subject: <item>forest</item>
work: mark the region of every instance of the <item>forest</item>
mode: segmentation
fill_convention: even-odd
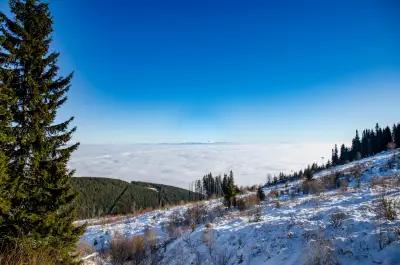
[[[75,177],[71,179],[72,181],[72,186],[78,194],[77,203],[77,214],[79,219],[92,218],[108,215],[125,214],[132,214],[144,210],[161,208],[199,199],[199,196],[194,193],[184,189],[166,185],[143,182],[138,182],[134,181],[129,183],[119,179],[92,177]]]

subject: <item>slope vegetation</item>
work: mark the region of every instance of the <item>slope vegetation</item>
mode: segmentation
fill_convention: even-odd
[[[168,210],[151,212],[111,224],[89,226],[81,240],[93,246],[98,251],[84,259],[87,264],[117,264],[112,256],[97,254],[106,252],[115,245],[115,238],[121,237],[126,239],[144,236],[145,241],[149,230],[155,235],[157,243],[151,248],[157,250],[142,257],[142,261],[158,264],[207,264],[211,265],[228,264],[301,264],[310,265],[327,264],[331,265],[342,264],[400,264],[400,151],[384,152],[375,156],[317,173],[311,182],[300,180],[272,187],[265,188],[266,200],[260,203],[229,210],[223,207],[219,199],[199,204],[174,207]]]

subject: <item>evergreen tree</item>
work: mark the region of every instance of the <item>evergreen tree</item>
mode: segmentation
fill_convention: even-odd
[[[349,151],[347,147],[346,148],[344,144],[342,144],[340,148],[340,164],[343,164],[348,162],[349,160]]]
[[[332,148],[332,165],[337,165],[339,161],[338,153],[338,149],[336,144],[333,150]]]
[[[262,186],[258,187],[257,192],[257,196],[260,201],[261,201],[265,200],[266,196],[264,192],[262,187],[260,187]]]
[[[226,189],[224,195],[225,203],[229,208],[233,206],[234,206],[234,199],[237,193],[236,191],[236,187],[234,182],[233,173],[231,170],[228,178],[228,175],[226,178]]]
[[[392,131],[394,142],[397,148],[400,148],[400,123],[398,124],[396,126],[396,123],[393,127],[393,131]]]
[[[356,135],[354,139],[352,141],[351,153],[351,157],[350,160],[356,160],[361,158],[361,142],[359,137],[358,130],[356,130]]]
[[[383,135],[381,127],[380,129],[378,122],[375,127],[375,139],[374,144],[375,142],[374,149],[374,154],[378,153],[384,150],[385,148],[384,144],[383,143]]]
[[[9,176],[9,167],[10,161],[8,156],[11,150],[10,147],[13,141],[11,126],[11,121],[12,117],[11,112],[11,104],[14,103],[12,91],[10,87],[10,76],[9,71],[5,71],[0,68],[0,140],[0,245],[4,245],[6,239],[10,237],[10,232],[7,228],[6,220],[9,219],[11,204],[12,189],[11,180]]]
[[[60,77],[57,62],[59,54],[50,51],[52,27],[53,22],[49,10],[48,4],[35,0],[15,0],[10,2],[10,7],[14,17],[9,19],[4,13],[0,14],[2,23],[0,28],[1,40],[0,66],[2,72],[7,73],[12,81],[12,89],[16,99],[15,103],[11,106],[14,141],[10,158],[9,174],[13,184],[13,195],[10,209],[11,213],[3,222],[7,225],[0,228],[15,237],[10,239],[10,243],[17,243],[22,240],[32,242],[35,247],[47,247],[52,249],[59,259],[65,262],[71,261],[70,254],[84,228],[74,226],[75,212],[74,208],[75,194],[71,189],[70,178],[73,173],[67,169],[67,163],[72,152],[77,149],[78,144],[69,144],[74,128],[70,131],[69,126],[72,119],[56,124],[55,120],[58,110],[67,100],[66,94],[68,90],[72,76]]]
[[[384,128],[383,131],[382,135],[383,139],[383,144],[384,150],[387,150],[389,143],[392,143],[393,142],[392,133],[389,127],[388,126]]]

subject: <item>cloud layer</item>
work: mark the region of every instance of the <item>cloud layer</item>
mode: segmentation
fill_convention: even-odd
[[[69,166],[77,170],[77,176],[111,177],[129,181],[136,180],[159,183],[188,188],[190,183],[207,173],[220,174],[233,170],[237,182],[241,185],[250,185],[264,183],[268,174],[272,174],[280,172],[288,172],[302,168],[309,163],[322,161],[321,157],[325,157],[325,163],[332,144],[328,143],[296,144],[282,143],[280,144],[146,144],[124,145],[81,145],[78,151],[74,153]]]

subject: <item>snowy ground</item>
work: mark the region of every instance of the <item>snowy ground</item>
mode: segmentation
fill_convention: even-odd
[[[400,220],[388,221],[377,214],[377,207],[383,191],[380,186],[371,187],[372,177],[394,178],[391,185],[385,188],[386,197],[400,201],[400,186],[398,178],[399,168],[388,168],[388,161],[393,157],[393,153],[386,152],[379,155],[317,174],[316,179],[333,172],[348,173],[352,167],[359,165],[365,167],[359,188],[355,188],[355,181],[351,181],[347,191],[336,189],[316,195],[282,195],[278,198],[270,198],[258,206],[260,219],[255,219],[255,211],[247,212],[229,211],[209,224],[198,226],[194,231],[188,230],[175,240],[169,240],[168,235],[163,228],[173,214],[183,214],[189,206],[180,206],[167,210],[150,212],[137,217],[129,218],[110,224],[89,226],[81,240],[96,246],[97,250],[106,249],[112,236],[118,233],[129,237],[143,233],[147,226],[156,231],[159,242],[168,242],[158,253],[161,258],[157,263],[162,264],[309,264],[400,264]],[[219,200],[209,201],[208,209],[212,209],[221,204]],[[282,184],[280,188],[291,188],[301,183],[294,182],[285,187]],[[106,262],[97,257],[97,263]],[[92,255],[85,261],[95,260]],[[265,190],[268,194],[274,187]]]

